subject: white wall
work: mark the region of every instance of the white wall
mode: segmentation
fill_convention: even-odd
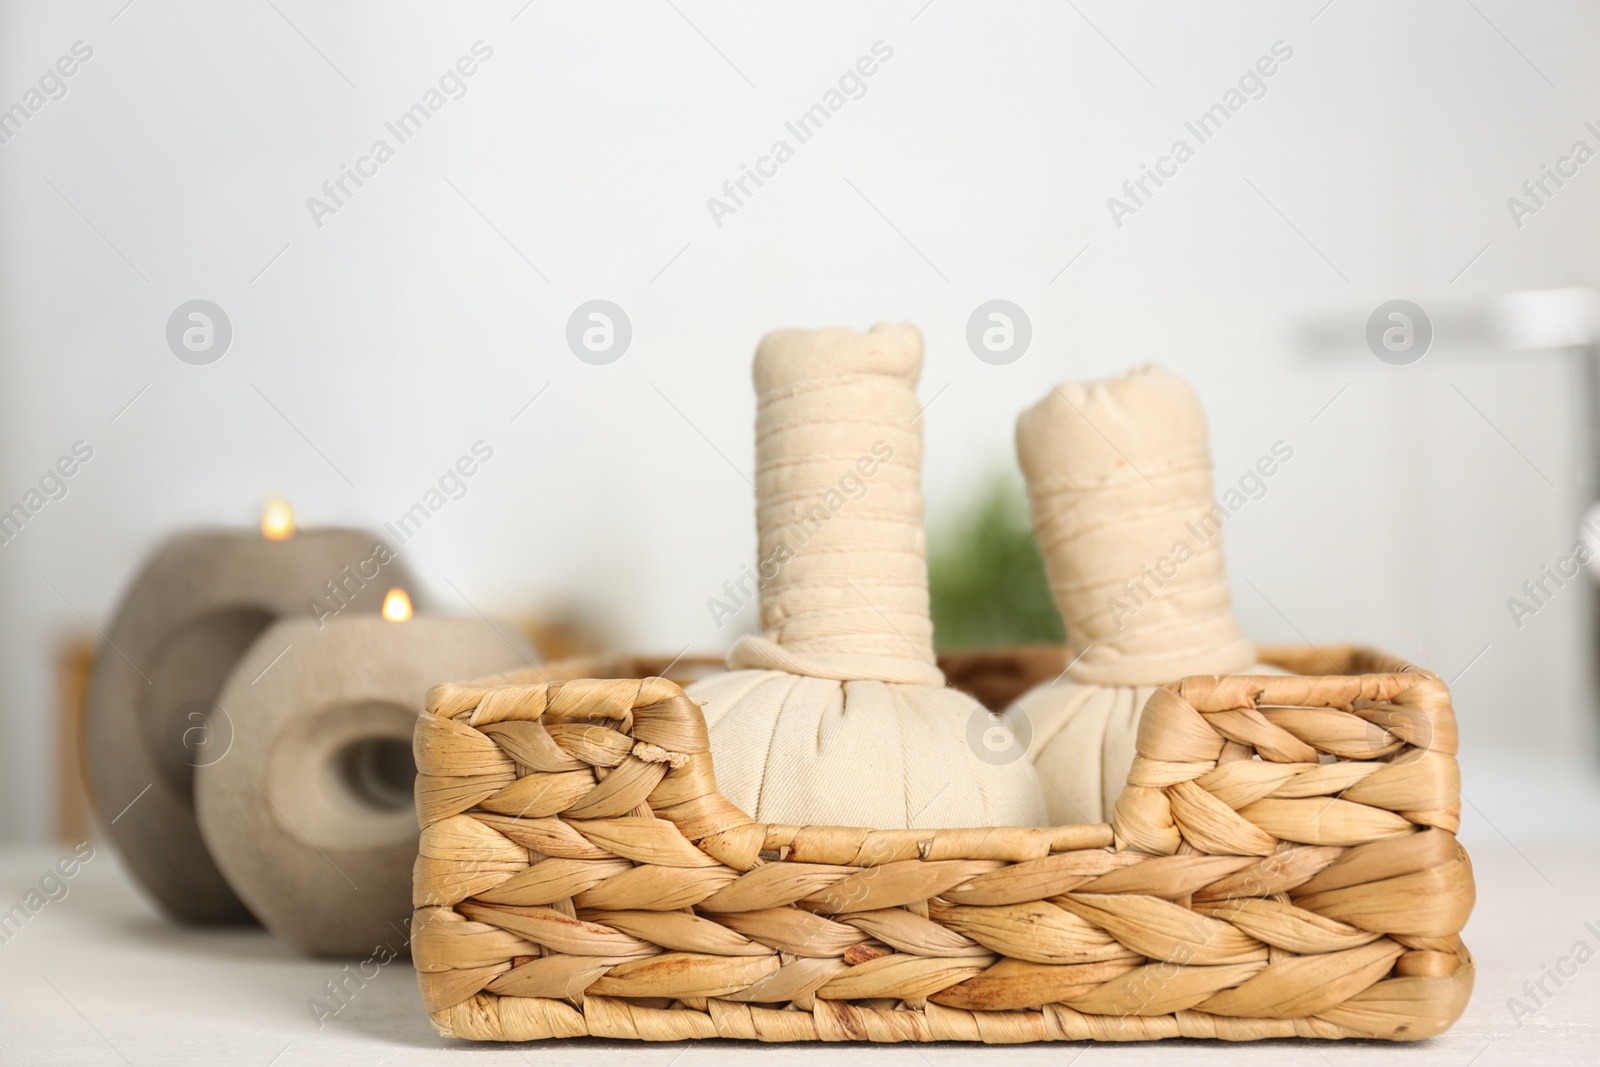
[[[910,319],[925,330],[929,500],[934,517],[958,506],[980,477],[1011,466],[1011,418],[1057,379],[1099,376],[1153,358],[1193,380],[1210,408],[1219,479],[1232,479],[1281,437],[1296,456],[1227,530],[1239,616],[1259,639],[1373,642],[1453,676],[1489,646],[1456,687],[1470,748],[1587,752],[1585,592],[1569,589],[1517,631],[1504,602],[1572,543],[1581,409],[1569,356],[1500,353],[1442,324],[1509,290],[1595,281],[1600,162],[1590,164],[1519,230],[1504,200],[1600,119],[1592,57],[1600,13],[1583,5],[1309,3],[1146,7],[945,1],[754,7],[729,3],[344,4],[121,0],[0,5],[0,107],[10,106],[77,39],[95,55],[0,153],[0,507],[11,505],[75,439],[91,441],[96,458],[0,555],[0,834],[42,835],[51,791],[52,642],[87,619],[104,628],[135,565],[167,531],[191,523],[252,522],[265,494],[285,493],[308,522],[376,525],[400,512],[478,437],[494,445],[495,459],[407,550],[441,603],[465,611],[446,579],[486,611],[574,593],[597,601],[635,648],[725,647],[703,603],[752,553],[751,462],[750,350],[773,325]],[[1104,203],[1280,39],[1294,58],[1137,214],[1115,227]],[[494,58],[334,216],[315,227],[305,202],[481,38]],[[743,208],[716,227],[705,203],[881,39],[894,56]],[[1440,335],[1421,364],[1381,365],[1359,342],[1367,311],[1397,296],[1438,312]],[[966,316],[993,296],[1017,301],[1033,319],[1033,350],[1006,368],[981,364],[964,345]],[[220,363],[190,367],[166,349],[164,323],[176,304],[198,296],[225,307],[236,337]],[[565,350],[568,312],[596,296],[625,306],[636,335],[620,363],[590,367]],[[1305,322],[1348,318],[1344,350],[1314,356],[1299,339]]]

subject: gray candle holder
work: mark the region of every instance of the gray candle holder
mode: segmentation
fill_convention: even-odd
[[[219,869],[250,910],[271,932],[310,955],[364,957],[405,953],[412,905],[411,884],[420,833],[414,803],[413,733],[429,687],[442,682],[490,675],[535,663],[534,653],[517,632],[485,621],[422,616],[401,623],[363,616],[334,620],[320,630],[315,620],[283,620],[266,633],[239,664],[219,699],[236,721],[232,749],[226,758],[197,768],[195,793],[201,833]],[[266,671],[282,646],[294,651]]]
[[[88,696],[84,736],[86,778],[101,825],[132,874],[163,911],[177,920],[199,923],[247,921],[252,917],[207,853],[195,816],[193,789],[195,769],[226,756],[237,721],[216,699],[236,664],[262,633],[282,617],[374,615],[392,586],[410,586],[403,569],[375,535],[352,529],[307,530],[280,541],[242,530],[199,531],[170,539],[145,563],[129,589],[96,656]]]

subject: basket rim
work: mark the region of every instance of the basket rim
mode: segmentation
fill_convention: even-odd
[[[721,656],[681,654],[670,659],[661,656],[618,654],[596,654],[525,666],[497,674],[463,681],[439,683],[429,689],[425,705],[432,708],[438,690],[477,690],[487,693],[496,689],[586,681],[636,679],[640,681],[661,680],[682,689],[685,685],[672,679],[671,667],[681,665],[705,667],[722,663]],[[1310,679],[1379,675],[1412,681],[1438,678],[1437,674],[1410,661],[1364,645],[1262,645],[1257,647],[1257,662],[1279,667],[1295,677]],[[1001,657],[1014,652],[1059,648],[1051,645],[1028,645],[963,648],[939,653],[965,657]],[[1228,678],[1267,682],[1284,676],[1238,672],[1225,674],[1188,675],[1160,687],[1176,692],[1191,679]],[[637,664],[654,665],[665,663],[662,669],[641,674],[606,672],[604,666]],[[1313,669],[1319,660],[1333,672]],[[1067,654],[1060,648],[1063,664]]]
[[[563,690],[588,691],[594,687],[638,683],[638,692],[629,703],[635,728],[640,714],[675,714],[699,723],[692,752],[657,750],[637,755],[671,762],[666,776],[701,775],[708,783],[690,810],[657,812],[715,861],[745,871],[776,854],[805,861],[800,844],[827,835],[864,835],[874,846],[866,851],[882,856],[887,845],[895,860],[908,858],[904,845],[911,843],[918,859],[979,858],[1021,862],[1057,852],[1099,847],[1131,848],[1109,821],[1037,827],[872,828],[823,824],[763,823],[733,804],[716,787],[702,705],[690,698],[679,683],[659,674],[636,678],[565,676],[570,672],[613,663],[651,662],[651,657],[590,656],[521,668],[472,681],[437,685],[428,690],[424,712],[455,720],[469,714],[463,710],[441,715],[442,708],[475,709],[492,697],[525,697],[543,688],[545,700],[554,706]],[[1240,674],[1187,676],[1155,690],[1176,695],[1203,714],[1247,708],[1281,708],[1291,713],[1325,708],[1348,711],[1365,703],[1388,703],[1420,684],[1434,683],[1443,694],[1442,711],[1450,726],[1439,733],[1453,756],[1456,741],[1447,688],[1437,675],[1404,659],[1363,645],[1320,646],[1261,646],[1257,660],[1293,672],[1287,675]],[[1336,674],[1304,673],[1299,669],[1318,662],[1335,668]],[[869,861],[853,864],[834,855],[812,861],[873,866]],[[621,711],[615,719],[626,724],[630,715]],[[667,670],[686,659],[681,655],[668,663]],[[749,847],[753,836],[763,842],[762,847]],[[1132,787],[1131,780],[1123,788],[1124,798]]]

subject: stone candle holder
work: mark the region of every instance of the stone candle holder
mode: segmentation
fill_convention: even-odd
[[[395,623],[372,615],[331,620],[321,630],[312,619],[283,620],[266,633],[239,664],[219,699],[236,722],[232,749],[226,758],[197,769],[195,791],[201,834],[224,877],[256,917],[276,936],[312,955],[370,957],[386,945],[390,953],[404,952],[412,906],[411,881],[420,836],[415,807],[412,735],[428,689],[439,682],[491,675],[536,662],[532,651],[516,630],[483,621],[430,617]],[[295,651],[273,666],[273,658],[287,645]]]
[[[388,588],[409,584],[391,551],[372,533],[345,529],[312,530],[293,534],[290,522],[272,523],[270,513],[262,532],[235,530],[200,531],[177,536],[159,548],[134,579],[96,656],[86,710],[84,746],[86,776],[100,823],[136,880],[169,916],[192,923],[249,921],[250,915],[207,853],[194,812],[193,781],[196,767],[224,757],[238,719],[216,698],[236,664],[262,633],[280,618],[295,616],[344,619],[361,613],[376,617]],[[281,645],[271,648],[268,659],[284,652],[283,668],[297,653]]]

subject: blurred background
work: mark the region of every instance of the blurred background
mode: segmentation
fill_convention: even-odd
[[[756,624],[753,604],[720,621],[706,604],[754,558],[750,355],[774,326],[910,320],[925,331],[926,483],[942,641],[955,645],[1037,636],[1053,625],[1028,562],[1013,418],[1059,380],[1101,377],[1152,360],[1191,380],[1209,409],[1219,494],[1281,441],[1293,456],[1225,526],[1236,613],[1260,642],[1363,643],[1410,658],[1452,681],[1462,727],[1469,835],[1552,832],[1549,807],[1594,791],[1593,586],[1584,578],[1525,592],[1570,555],[1594,494],[1591,285],[1600,277],[1600,72],[1592,61],[1600,10],[1581,3],[1240,3],[1133,10],[1107,3],[833,3],[784,8],[709,2],[419,4],[111,0],[0,5],[0,197],[0,510],[29,509],[0,549],[0,835],[15,840],[81,834],[67,742],[85,657],[143,558],[176,529],[257,523],[266,499],[287,498],[303,525],[379,528],[405,514],[476,441],[493,456],[403,547],[434,609],[519,618],[552,647],[605,644],[648,653],[719,652]],[[1422,357],[1386,363],[1366,343],[1368,316],[1397,298],[1422,308],[1433,336]],[[622,309],[632,336],[610,363],[578,358],[567,338],[575,310],[598,299]],[[232,331],[221,357],[188,362],[169,341],[169,319],[194,299],[214,303]],[[982,360],[968,342],[969,318],[994,299],[1020,308],[1032,338],[1006,361]],[[81,441],[93,455],[35,512],[27,495]],[[1029,621],[1020,635],[982,614],[986,587]]]

